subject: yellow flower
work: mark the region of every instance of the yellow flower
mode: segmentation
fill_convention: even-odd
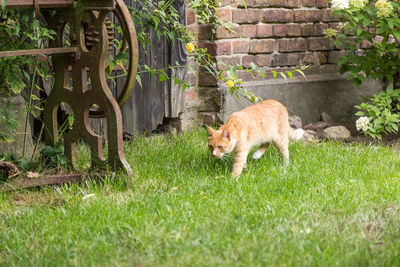
[[[232,88],[234,86],[234,82],[231,80],[230,80],[226,83],[229,88]]]
[[[194,51],[195,47],[192,43],[188,43],[187,45],[186,43],[186,47],[190,54],[191,53]]]

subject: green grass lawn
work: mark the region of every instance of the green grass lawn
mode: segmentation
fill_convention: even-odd
[[[258,162],[249,158],[247,168],[237,180],[230,178],[232,160],[222,161],[212,158],[207,148],[207,131],[196,129],[180,136],[139,138],[125,143],[125,154],[134,171],[133,189],[126,188],[123,183],[109,179],[100,184],[92,182],[33,190],[0,193],[0,266],[43,266],[133,266],[219,266],[224,265],[259,266],[400,266],[400,154],[388,147],[343,144],[336,141],[312,144],[295,143],[290,146],[291,162],[289,167],[283,168],[278,151],[272,146]],[[80,147],[79,161],[82,166],[87,165],[88,149]]]

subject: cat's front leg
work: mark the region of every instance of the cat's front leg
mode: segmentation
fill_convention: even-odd
[[[247,158],[249,151],[248,149],[245,149],[234,152],[236,153],[236,155],[234,160],[232,176],[235,177],[239,176],[241,173],[246,164]]]

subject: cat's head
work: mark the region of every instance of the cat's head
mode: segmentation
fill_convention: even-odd
[[[208,126],[207,127],[209,134],[209,140],[208,145],[211,153],[213,157],[220,158],[226,153],[229,153],[234,149],[235,143],[231,138],[231,137],[230,133],[226,130],[215,130]]]

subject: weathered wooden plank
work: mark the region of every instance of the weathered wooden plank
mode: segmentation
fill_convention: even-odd
[[[70,7],[74,4],[74,0],[38,0],[39,7],[42,8],[51,8],[66,7]],[[34,1],[32,0],[8,0],[6,4],[6,8],[33,8],[34,6]]]
[[[170,85],[166,83],[159,83],[157,76],[152,77],[149,72],[140,74],[143,87],[136,83],[134,89],[130,98],[123,108],[122,111],[124,122],[124,131],[129,134],[134,135],[138,133],[141,134],[145,132],[150,133],[161,123],[164,116],[165,104],[164,102],[166,87]],[[147,54],[141,46],[139,46],[139,65],[143,65],[146,64],[156,68],[165,68],[168,64],[168,47],[165,40],[158,41],[154,32],[150,32],[151,46],[147,48]],[[133,7],[140,9],[140,5],[136,2],[129,0],[125,1],[125,3]],[[138,28],[141,25],[134,25]]]
[[[122,109],[124,128],[124,132],[130,135],[149,133],[156,129],[158,125],[162,124],[164,117],[177,118],[181,112],[183,107],[183,92],[181,86],[168,82],[159,82],[159,78],[157,75],[153,77],[148,73],[140,74],[143,87],[136,83],[131,96]],[[165,68],[177,62],[185,66],[187,59],[186,50],[183,44],[178,41],[173,47],[164,39],[158,40],[154,32],[150,32],[150,37],[152,45],[145,50],[139,44],[139,65],[146,64],[158,69]],[[186,23],[186,10],[184,0],[175,0],[174,6],[181,14],[181,22]],[[121,89],[125,81],[123,78],[118,78],[114,87],[115,93]],[[125,3],[129,6],[140,9],[140,3],[132,0],[125,0]],[[186,69],[176,69],[176,74],[179,79],[185,79]],[[137,29],[142,25],[135,25]]]
[[[180,84],[175,84],[173,80],[172,80],[167,92],[165,100],[165,117],[172,118],[178,118],[183,111],[184,93]],[[176,62],[180,65],[187,65],[187,53],[185,45],[181,41],[177,40],[170,48],[170,52],[171,56],[170,61],[171,66],[176,66]],[[173,4],[174,8],[179,12],[180,16],[180,23],[186,25],[186,9],[185,0],[175,0]],[[178,79],[182,80],[186,80],[187,69],[175,67],[175,75]]]

